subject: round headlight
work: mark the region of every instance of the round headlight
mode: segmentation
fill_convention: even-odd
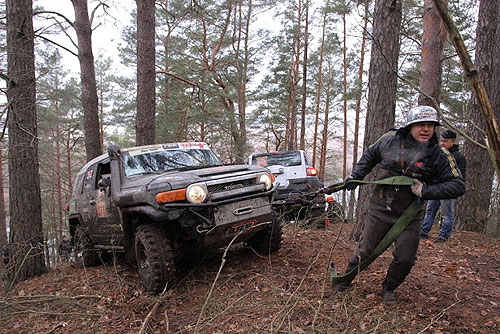
[[[197,184],[193,184],[188,187],[186,191],[186,197],[189,202],[194,203],[200,203],[204,202],[207,196],[207,190],[205,186],[203,185]]]
[[[257,183],[264,183],[265,185],[265,189],[268,190],[272,188],[273,182],[272,177],[268,174],[260,174],[257,179]]]

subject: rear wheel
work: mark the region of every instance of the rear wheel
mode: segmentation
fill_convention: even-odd
[[[163,231],[158,226],[151,224],[146,224],[138,227],[135,237],[135,252],[139,275],[140,275],[145,289],[150,292],[157,293],[162,292],[166,284],[172,282],[175,276],[174,256],[171,248]]]
[[[247,242],[248,246],[250,247],[260,255],[267,255],[274,252],[278,251],[281,247],[282,241],[282,227],[280,223],[280,220],[275,217],[271,223],[267,225],[264,229],[258,232],[251,238]]]
[[[100,263],[98,252],[95,250],[93,242],[85,231],[81,226],[77,226],[75,231],[74,242],[75,245],[74,248],[75,263],[77,267],[86,267],[99,265]]]

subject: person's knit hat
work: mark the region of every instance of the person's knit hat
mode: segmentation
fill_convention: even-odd
[[[445,131],[441,134],[441,137],[444,139],[456,139],[456,133],[454,131],[450,130],[447,130]]]

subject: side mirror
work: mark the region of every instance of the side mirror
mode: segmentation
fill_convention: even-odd
[[[108,148],[108,154],[110,158],[110,160],[117,160],[120,153],[120,147],[117,145],[109,145]]]

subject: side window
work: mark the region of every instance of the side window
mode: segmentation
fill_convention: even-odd
[[[87,192],[91,190],[95,189],[95,173],[96,165],[91,165],[87,170],[83,176],[83,192]]]
[[[95,188],[97,189],[99,186],[99,182],[103,179],[110,179],[111,175],[110,162],[108,161],[104,161],[106,162],[103,162],[98,165],[97,172]],[[110,180],[109,183],[110,185]]]
[[[306,154],[304,152],[304,160],[306,165],[310,165]]]
[[[81,193],[83,192],[83,188],[82,184],[83,174],[79,174],[81,175],[78,175],[74,182],[73,187],[73,194],[77,195],[75,194]]]

